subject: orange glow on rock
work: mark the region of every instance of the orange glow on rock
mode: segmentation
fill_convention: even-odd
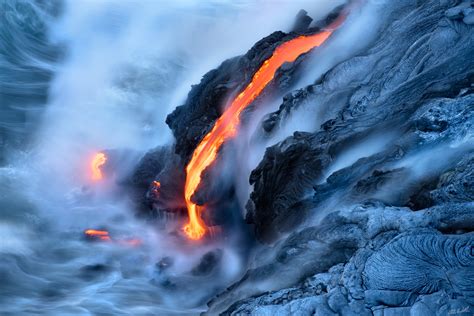
[[[153,181],[152,184],[152,191],[156,196],[159,195],[161,187],[161,183],[158,181]]]
[[[216,158],[219,149],[225,141],[235,136],[240,122],[240,115],[245,108],[250,105],[263,90],[273,79],[277,70],[285,63],[295,61],[299,56],[324,43],[332,33],[332,28],[335,28],[341,24],[344,16],[332,24],[329,29],[313,35],[304,36],[300,36],[286,42],[277,47],[271,57],[265,61],[259,69],[254,75],[251,81],[246,87],[232,102],[222,115],[216,122],[212,129],[202,140],[196,148],[189,163],[186,168],[185,197],[185,201],[188,209],[189,221],[183,228],[186,235],[193,240],[199,240],[205,235],[207,228],[201,217],[201,213],[204,209],[204,206],[199,206],[192,202],[191,198],[197,189],[201,181],[202,172],[213,163]]]
[[[161,197],[160,196],[161,183],[160,182],[155,180],[155,181],[152,182],[151,188],[151,192],[153,196],[153,197],[157,198]]]
[[[96,154],[95,155],[92,160],[91,163],[92,180],[96,181],[100,180],[104,177],[100,168],[106,163],[107,159],[106,155],[104,153],[100,152]]]

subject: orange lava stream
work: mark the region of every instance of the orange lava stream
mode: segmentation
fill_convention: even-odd
[[[91,164],[92,180],[96,181],[100,180],[104,177],[100,168],[102,166],[106,163],[107,159],[106,155],[104,153],[98,152],[93,158],[91,162]]]
[[[233,101],[223,114],[216,122],[211,131],[204,137],[195,150],[191,159],[186,168],[187,175],[185,185],[185,199],[188,211],[189,219],[188,223],[182,228],[189,238],[193,240],[198,240],[202,238],[206,232],[207,228],[200,215],[204,208],[192,202],[191,198],[201,182],[201,176],[203,171],[212,164],[216,157],[219,149],[226,140],[235,136],[240,120],[240,115],[243,110],[252,103],[255,99],[262,91],[273,79],[277,70],[285,63],[295,61],[299,56],[324,43],[328,37],[332,34],[332,30],[326,30],[316,34],[307,36],[300,36],[278,46],[271,57],[267,59],[255,74],[250,82],[246,87]],[[339,19],[330,26],[336,27],[340,25],[342,19]]]

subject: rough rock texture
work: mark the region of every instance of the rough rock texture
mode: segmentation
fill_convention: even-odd
[[[185,207],[183,185],[185,178],[180,157],[175,154],[173,147],[164,146],[158,147],[147,153],[141,158],[136,167],[122,182],[127,188],[127,190],[133,192],[138,205],[139,214],[154,218],[161,216],[163,212],[185,214]],[[158,181],[160,185],[158,188],[153,181]]]
[[[474,311],[474,179],[473,175],[474,73],[474,31],[469,19],[474,5],[471,1],[409,1],[385,2],[386,18],[381,34],[363,54],[344,61],[332,69],[314,84],[287,95],[278,111],[268,115],[262,123],[262,132],[271,138],[304,104],[322,108],[323,124],[313,132],[299,132],[267,149],[263,159],[249,178],[253,188],[247,207],[247,222],[254,224],[257,238],[272,245],[259,247],[249,270],[240,280],[209,302],[209,314],[248,315],[472,315]]]
[[[130,177],[129,181],[139,192],[139,197],[142,201],[142,213],[150,213],[155,214],[162,211],[182,209],[185,205],[183,200],[184,174],[185,167],[197,145],[212,128],[214,123],[221,115],[231,99],[248,84],[263,62],[271,56],[276,47],[285,42],[303,34],[313,34],[336,19],[340,13],[343,7],[338,7],[314,27],[308,27],[312,20],[303,9],[297,16],[295,25],[296,29],[289,33],[277,31],[259,41],[244,55],[226,60],[216,69],[210,71],[204,75],[199,84],[192,86],[185,103],[177,108],[167,116],[166,122],[172,130],[175,137],[175,143],[173,148],[159,148],[148,152],[138,164],[135,171]],[[246,122],[246,116],[251,114],[253,108],[267,96],[276,97],[288,92],[297,79],[306,56],[304,53],[293,62],[284,64],[275,74],[274,79],[267,87],[253,104],[242,113],[242,121]],[[206,170],[203,175],[202,184],[193,197],[194,202],[199,205],[221,203],[221,199],[236,200],[232,188],[222,193],[229,184],[216,181],[210,175],[211,170]],[[159,196],[153,193],[153,188],[149,184],[155,180],[162,182],[163,193]],[[221,191],[223,197],[215,196],[215,186]],[[212,199],[205,199],[212,194]]]
[[[288,93],[283,99],[279,110],[266,116],[258,131],[269,139],[283,130],[292,117],[309,107],[318,109],[318,117],[303,116],[321,126],[310,131],[300,131],[268,148],[262,160],[249,176],[252,189],[246,209],[246,221],[254,226],[255,236],[261,242],[243,277],[209,302],[208,314],[246,315],[471,315],[474,311],[474,144],[473,140],[474,108],[474,57],[473,2],[456,0],[366,1],[361,5],[378,6],[380,32],[363,50],[340,62],[309,86]],[[137,178],[173,179],[178,193],[183,168],[196,146],[222,112],[226,102],[246,84],[259,66],[281,42],[297,35],[276,32],[257,43],[246,55],[229,60],[204,76],[200,84],[193,87],[185,104],[168,116],[167,121],[176,138],[175,148],[165,150],[175,152],[171,165]],[[306,64],[300,59],[291,65],[285,65],[276,75],[273,88],[277,97],[292,87],[299,74],[295,69]],[[221,259],[218,254],[208,254],[193,273],[207,275],[206,264],[212,266]],[[206,172],[203,178],[209,191],[196,194],[201,205],[213,195],[212,174]],[[216,209],[228,209],[222,201],[232,204],[236,196],[225,193],[215,205]],[[299,30],[307,29],[309,20],[301,16]],[[165,154],[159,151],[144,160],[158,158]],[[161,199],[151,199],[155,206]]]
[[[250,81],[253,75],[263,62],[270,57],[273,51],[279,44],[292,38],[296,34],[288,35],[282,32],[275,32],[261,40],[250,50],[243,56],[234,58],[223,62],[218,68],[207,73],[198,85],[193,86],[184,105],[178,107],[167,117],[166,122],[173,131],[176,139],[176,153],[186,161],[189,159],[192,153],[202,139],[211,129],[213,124],[222,113],[230,98]]]
[[[279,111],[270,115],[263,125],[264,130],[271,132],[301,104],[311,103],[316,107],[332,107],[331,113],[338,111],[313,133],[298,133],[267,149],[265,156],[250,178],[250,182],[254,187],[248,207],[247,220],[255,225],[258,238],[268,241],[274,240],[282,233],[288,232],[305,219],[305,215],[321,202],[331,185],[341,193],[344,186],[349,190],[353,183],[367,177],[378,168],[387,168],[390,161],[403,160],[408,156],[455,138],[461,142],[470,137],[472,126],[472,111],[473,107],[472,86],[474,60],[473,29],[462,21],[446,19],[445,13],[455,1],[404,1],[386,4],[389,10],[397,11],[381,34],[364,55],[355,57],[341,63],[326,74],[321,82],[289,95],[284,101]],[[324,187],[316,187],[315,205],[306,199],[311,184],[322,182],[333,161],[354,144],[379,133],[389,134],[390,130],[398,134],[394,141],[389,142],[387,151],[374,154],[348,171],[329,179]],[[368,195],[364,194],[356,200],[363,201]],[[337,98],[336,104],[330,101]],[[289,177],[295,181],[288,181]]]
[[[193,86],[184,105],[179,106],[167,117],[166,122],[171,128],[176,139],[175,151],[186,163],[197,145],[212,128],[213,124],[222,113],[228,102],[232,98],[248,84],[256,71],[260,68],[264,61],[270,57],[276,47],[285,42],[302,34],[314,34],[337,18],[343,7],[338,7],[325,19],[317,22],[317,27],[307,28],[312,20],[304,11],[300,12],[297,17],[295,26],[296,30],[287,34],[281,31],[277,31],[257,42],[245,55],[236,57],[225,61],[217,68],[205,74],[200,83]],[[291,65],[284,65],[275,76],[273,87],[267,87],[265,93],[273,89],[285,93],[289,85],[290,78],[301,61],[300,57]]]
[[[257,293],[261,290],[258,285],[272,283],[267,289],[290,287],[240,301],[230,306],[224,314],[235,315],[265,315],[269,314],[289,315],[297,311],[299,315],[371,315],[383,310],[409,315],[419,315],[415,311],[425,308],[426,302],[432,301],[424,315],[435,315],[439,311],[440,315],[456,306],[468,307],[472,310],[474,295],[474,234],[465,231],[474,228],[474,203],[448,204],[415,212],[407,208],[389,207],[378,202],[365,204],[328,215],[318,226],[310,227],[291,235],[281,246],[276,258],[287,257],[285,264],[277,261],[249,271],[245,278],[211,303],[211,312],[217,311],[220,304],[235,302],[241,294]],[[447,225],[459,233],[447,235],[440,233]],[[331,243],[329,248],[320,247],[320,243]],[[345,259],[343,254],[351,253],[350,259]]]

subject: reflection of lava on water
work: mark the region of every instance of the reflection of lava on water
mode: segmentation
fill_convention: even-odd
[[[260,94],[263,90],[273,79],[277,70],[285,63],[294,61],[301,55],[308,52],[312,49],[319,46],[327,40],[332,33],[332,29],[337,28],[342,22],[345,16],[343,16],[331,24],[327,30],[311,35],[297,37],[282,44],[276,48],[271,57],[264,61],[261,67],[254,75],[251,81],[241,93],[233,100],[231,104],[217,121],[212,129],[202,140],[198,145],[193,154],[191,159],[186,168],[187,175],[185,185],[185,199],[189,217],[188,223],[184,226],[183,230],[190,239],[197,240],[201,239],[208,229],[201,217],[204,206],[197,205],[192,199],[202,179],[201,178],[203,171],[211,165],[216,159],[217,153],[224,142],[229,139],[235,136],[240,122],[240,115],[244,109],[250,105]]]
[[[84,231],[85,236],[91,240],[99,240],[110,241],[111,239],[109,235],[109,232],[105,230],[100,230],[88,229]]]
[[[102,241],[111,242],[122,245],[127,246],[139,246],[143,243],[140,239],[136,238],[131,238],[113,239],[110,235],[109,231],[105,230],[88,229],[84,231],[84,234],[87,239],[91,241]]]

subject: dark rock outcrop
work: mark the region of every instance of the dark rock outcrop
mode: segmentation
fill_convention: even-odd
[[[257,42],[245,55],[236,57],[225,61],[217,68],[205,74],[200,83],[193,86],[184,105],[179,106],[167,117],[166,122],[172,130],[176,140],[175,151],[186,163],[197,145],[211,129],[214,123],[220,116],[230,100],[250,82],[254,74],[266,60],[273,54],[274,49],[284,42],[303,34],[310,34],[319,32],[322,27],[326,26],[336,19],[344,7],[338,7],[325,19],[317,23],[319,27],[307,28],[312,20],[306,13],[299,13],[295,26],[298,32],[285,33],[277,31]],[[274,89],[282,93],[286,93],[296,68],[301,65],[301,57],[291,65],[284,65],[275,76],[273,87],[267,87],[266,91]]]
[[[292,29],[293,32],[296,32],[301,33],[306,31],[313,20],[312,18],[308,16],[307,11],[303,10],[300,10],[297,15],[295,23]]]
[[[249,83],[255,73],[266,59],[270,58],[277,46],[302,34],[310,34],[320,31],[320,27],[312,28],[307,28],[312,20],[308,15],[300,16],[296,20],[300,30],[287,33],[277,31],[257,42],[245,55],[232,58],[223,62],[219,67],[206,73],[199,84],[192,86],[185,103],[177,108],[166,117],[166,122],[173,132],[176,142],[172,148],[158,148],[147,153],[139,163],[135,172],[131,177],[131,183],[139,188],[145,213],[155,214],[157,209],[162,210],[184,208],[183,198],[184,174],[185,167],[197,145],[212,128],[214,123],[221,115],[231,99]],[[303,67],[306,55],[302,55],[292,63],[285,63],[276,73],[274,79],[254,103],[242,113],[242,120],[245,125],[246,118],[261,101],[269,95],[280,95],[287,92],[295,82],[298,77],[298,70]],[[192,199],[199,205],[209,205],[219,203],[224,199],[229,200],[235,200],[232,184],[224,183],[211,179],[210,170],[206,170],[203,175],[203,183]],[[318,22],[318,26],[322,27],[332,22],[340,13],[343,7],[337,7],[327,19]],[[151,184],[155,179],[163,183],[162,187],[163,192],[159,198],[153,195]],[[213,190],[218,185],[223,197],[219,197]],[[147,186],[146,195],[143,191],[144,186]],[[202,192],[202,187],[206,187],[206,192]],[[211,195],[212,199],[205,199]]]
[[[207,73],[198,85],[193,86],[184,105],[178,107],[167,117],[166,122],[171,128],[176,139],[176,153],[182,158],[184,162],[187,162],[197,145],[202,139],[211,129],[214,123],[221,115],[231,97],[249,83],[253,75],[264,61],[270,57],[273,51],[279,44],[295,36],[293,35],[288,35],[282,32],[275,32],[258,42],[243,56],[233,58],[222,63],[218,68]]]

